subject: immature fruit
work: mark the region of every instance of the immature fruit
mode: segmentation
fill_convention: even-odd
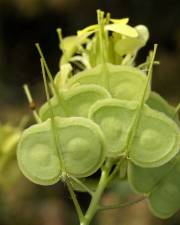
[[[145,74],[140,70],[127,66],[114,65],[109,63],[105,63],[107,64],[101,64],[91,69],[86,70],[77,74],[73,77],[69,79],[68,83],[70,87],[75,84],[96,84],[105,87],[109,92],[113,98],[115,98],[123,100],[134,100],[138,99],[140,92],[145,85],[147,78]],[[146,98],[147,98],[149,94],[148,92]]]
[[[113,157],[121,156],[122,155],[128,158],[129,160],[142,167],[156,167],[160,166],[164,164],[170,160],[178,153],[180,145],[180,133],[179,129],[174,121],[169,118],[162,113],[151,109],[145,105],[143,106],[141,111],[139,113],[139,105],[137,102],[127,101],[123,101],[115,99],[108,99],[97,102],[90,108],[89,117],[99,125],[103,131],[105,135],[108,148],[108,156]]]
[[[63,172],[67,173],[70,176],[81,177],[85,177],[90,175],[99,169],[104,160],[106,149],[103,136],[101,130],[93,122],[88,119],[74,117],[66,119],[61,119],[57,117],[55,119],[55,126],[52,127],[51,121],[50,119],[40,124],[31,127],[24,131],[18,146],[17,156],[19,165],[24,175],[37,184],[48,185],[53,184],[60,180]]]
[[[67,91],[61,92],[61,99],[58,98],[58,96],[55,96],[50,100],[54,116],[68,117],[73,116],[87,117],[89,109],[93,103],[94,104],[97,100],[103,99],[111,97],[107,90],[102,87],[97,85],[91,84],[89,85],[83,85],[75,87]],[[48,102],[41,107],[40,112],[40,116],[43,121],[51,117],[51,110]]]
[[[150,208],[157,217],[163,218],[167,218],[173,215],[180,207],[180,184],[179,179],[176,178],[180,176],[180,158],[178,155],[177,157],[160,167],[156,168],[142,168],[137,166],[133,164],[129,164],[128,171],[128,179],[130,183],[134,190],[141,193],[145,193],[148,197]]]

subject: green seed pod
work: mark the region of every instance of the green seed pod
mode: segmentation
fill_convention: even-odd
[[[136,128],[136,132],[131,143],[129,147],[129,158],[137,165],[144,167],[157,167],[162,165],[166,163],[174,157],[178,153],[180,146],[180,131],[178,127],[175,122],[162,113],[151,109],[145,105],[142,110],[140,119],[138,124]]]
[[[84,118],[73,117],[62,120],[65,122],[61,122],[60,138],[60,142],[63,147],[62,152],[66,170],[67,174],[77,177],[85,177],[89,176],[98,170],[102,164],[105,158],[106,152],[106,148],[103,134],[99,127],[95,123],[88,119]]]
[[[125,155],[129,160],[133,162],[137,165],[143,167],[157,167],[162,165],[166,163],[172,159],[178,152],[180,147],[180,133],[179,129],[173,120],[172,120],[162,113],[151,109],[145,105],[140,113],[141,117],[137,123],[137,112],[138,106],[137,102],[133,102],[117,100],[113,99],[108,99],[100,102],[96,102],[90,109],[89,113],[89,117],[93,120],[100,126],[103,131],[105,135],[108,148],[108,156],[115,157],[122,155]]]
[[[63,101],[59,101],[58,97],[56,96],[51,99],[51,104],[54,116],[59,116],[63,117],[70,116],[74,116],[87,117],[89,109],[93,103],[94,104],[97,100],[103,99],[111,97],[109,93],[103,87],[96,85],[90,84],[92,85],[84,85],[76,87],[73,88],[68,91],[61,92],[62,100]],[[49,118],[50,118],[51,114],[51,110],[49,107],[49,105],[47,101],[41,108],[39,113],[42,120],[44,121]]]
[[[143,168],[138,166],[133,163],[130,163],[129,161],[128,168],[128,180],[130,184],[134,191],[140,193],[144,193],[148,194],[153,191],[154,188],[158,185],[160,180],[164,178],[164,177],[172,168],[174,165],[175,161],[174,159],[159,167],[153,168]]]
[[[54,133],[51,126],[51,119],[41,124],[35,125],[25,130],[21,138],[18,148],[17,155],[19,166],[25,176],[35,183],[43,185],[50,185],[58,182],[61,178],[64,172],[70,176],[79,177],[85,177],[92,174],[99,169],[105,158],[105,147],[103,135],[97,125],[88,119],[75,117],[63,119],[56,117],[55,119],[54,117],[55,131]]]
[[[179,119],[177,113],[176,114],[176,109],[172,106],[163,98],[157,93],[155,92],[151,92],[151,93],[147,101],[147,103],[151,108],[159,111],[164,113],[168,116],[174,120],[178,123],[179,123]]]
[[[109,157],[115,157],[123,155],[127,144],[127,140],[134,120],[135,112],[137,107],[137,103],[132,101],[122,101],[115,99],[104,99],[106,100],[99,101],[94,104],[90,109],[89,114],[89,118],[90,118],[98,124],[104,133],[106,139],[108,152],[107,153]]]
[[[115,98],[123,100],[133,100],[138,99],[139,95],[139,91],[144,87],[147,79],[146,75],[141,71],[135,68],[130,67],[126,66],[115,65],[108,63],[104,64],[101,64],[91,69],[86,70],[77,74],[73,77],[69,79],[68,84],[69,82],[69,86],[71,86],[78,83],[81,84],[96,84],[104,87],[109,91],[113,98]],[[146,98],[150,95],[148,91]]]
[[[157,216],[161,218],[167,218],[173,215],[180,207],[180,183],[177,178],[180,174],[180,157],[178,156],[174,158],[169,162],[160,167],[154,168],[143,168],[139,167],[132,163],[129,163],[128,168],[128,180],[131,186],[136,192],[141,193],[146,193],[149,198],[149,205],[153,213]]]
[[[53,134],[51,131],[50,119],[42,124],[34,125],[24,131],[18,146],[17,155],[18,163],[21,170],[25,176],[33,182],[38,184],[45,185],[53,184],[60,180],[61,172],[61,167],[58,155],[54,141]]]
[[[170,217],[180,209],[180,180],[178,179],[180,175],[180,157],[177,157],[176,162],[174,165],[171,169],[158,184],[150,194],[149,197],[149,202],[150,208],[155,215],[161,218],[166,218]]]

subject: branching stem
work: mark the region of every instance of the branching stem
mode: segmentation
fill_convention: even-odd
[[[108,182],[108,178],[110,171],[112,167],[112,163],[108,161],[102,169],[100,180],[96,190],[93,195],[88,209],[85,215],[83,220],[80,225],[89,225],[92,219],[98,210],[99,208],[99,202],[102,195],[104,191],[107,186]]]
[[[145,200],[147,198],[145,197],[135,200],[123,203],[121,203],[105,206],[100,206],[98,210],[102,210],[100,211],[104,210],[107,210],[121,208],[127,207],[138,203]]]
[[[79,218],[80,224],[81,222],[82,221],[84,217],[80,206],[76,196],[71,185],[69,181],[67,179],[66,183],[70,194],[75,207],[77,213]]]

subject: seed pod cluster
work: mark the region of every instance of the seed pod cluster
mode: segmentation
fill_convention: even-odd
[[[115,164],[126,161],[127,173],[125,177],[134,190],[147,196],[149,200],[149,204],[154,214],[162,218],[167,218],[176,212],[180,207],[180,183],[177,178],[180,172],[179,150],[180,146],[180,134],[178,110],[170,105],[160,96],[151,90],[152,69],[154,62],[156,47],[142,67],[135,66],[135,58],[139,49],[145,45],[149,36],[148,29],[142,25],[134,27],[127,25],[129,19],[110,19],[109,13],[105,18],[103,12],[98,12],[98,24],[90,26],[80,31],[74,36],[63,38],[59,35],[61,40],[60,47],[62,51],[62,56],[60,60],[60,71],[50,83],[52,88],[52,97],[39,109],[39,115],[42,122],[25,130],[19,143],[17,154],[19,165],[24,175],[37,184],[50,185],[55,183],[67,176],[86,180],[100,168],[106,160],[113,159]],[[73,70],[73,64],[78,67]]]

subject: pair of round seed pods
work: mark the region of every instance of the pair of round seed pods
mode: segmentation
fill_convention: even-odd
[[[180,159],[179,155],[180,143],[180,130],[174,121],[165,115],[165,113],[155,111],[146,106],[145,105],[141,112],[141,116],[136,130],[135,135],[129,145],[127,145],[127,140],[130,133],[129,127],[131,127],[131,119],[137,106],[132,101],[130,106],[129,102],[123,102],[119,100],[112,100],[108,99],[95,103],[91,109],[90,114],[94,121],[99,124],[102,130],[104,131],[107,142],[108,150],[109,154],[121,154],[125,153],[128,158],[128,172],[127,174],[129,183],[130,183],[134,190],[140,193],[146,194],[149,200],[150,207],[155,215],[161,218],[167,218],[173,215],[176,211],[180,209],[180,183],[178,179],[180,172]],[[161,99],[158,95],[154,94],[154,107],[158,107],[162,104],[164,107],[159,108],[167,114],[171,112],[172,118],[176,121],[175,111],[172,107],[168,106],[166,102]],[[126,147],[130,148],[126,152]]]
[[[180,156],[178,155],[167,163],[157,168],[144,168],[134,165],[136,164],[130,163],[128,166],[128,180],[131,186],[135,191],[139,193],[144,194],[148,197],[148,200],[150,208],[155,215],[161,218],[166,218],[170,217],[180,209],[180,183],[179,179],[180,173]]]
[[[99,127],[89,119],[77,117],[66,118],[54,117],[53,124],[51,118],[42,123],[32,126],[26,130],[24,132],[19,143],[17,155],[20,168],[24,174],[26,176],[32,181],[38,184],[45,185],[50,185],[55,183],[62,179],[64,175],[73,176],[79,178],[86,177],[94,173],[102,164],[105,158],[106,153],[106,149],[104,137]]]
[[[150,208],[155,215],[161,218],[167,218],[171,216],[180,209],[180,183],[178,179],[180,172],[179,167],[180,169],[180,158],[178,153],[175,157],[168,162],[164,164],[159,167],[151,168],[143,168],[132,163],[128,163],[128,180],[131,186],[136,192],[145,194],[148,198]],[[150,96],[147,103],[150,107],[163,113],[172,119],[178,125],[180,124],[178,116],[176,109],[168,104],[161,96],[154,92],[151,92]]]

